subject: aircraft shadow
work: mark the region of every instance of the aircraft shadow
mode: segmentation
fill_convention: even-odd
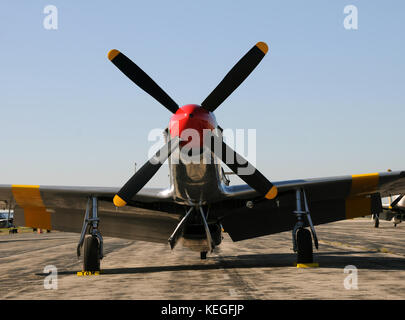
[[[195,264],[189,264],[162,266],[131,267],[127,268],[102,268],[101,274],[107,275],[122,274],[140,274],[164,272],[204,270],[235,269],[271,268],[290,267],[294,267],[295,263],[295,254],[284,253],[282,254],[260,254],[213,257],[207,259],[206,261]],[[385,270],[405,270],[405,258],[373,256],[350,256],[350,254],[365,254],[376,253],[373,251],[361,251],[357,252],[351,251],[341,251],[343,252],[325,253],[315,253],[314,260],[319,263],[320,268],[338,268],[342,269],[349,265],[353,265],[358,269]],[[62,271],[57,274],[64,275],[70,275],[77,273],[74,271]],[[45,276],[48,274],[36,274]]]
[[[27,239],[20,239],[4,240],[0,239],[0,244],[4,243],[8,243],[25,242],[31,242],[36,241],[34,242],[41,241],[58,240],[66,240],[66,238],[61,237],[59,238],[45,238],[31,239],[33,238]]]

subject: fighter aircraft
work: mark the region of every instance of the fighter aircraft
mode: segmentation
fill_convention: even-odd
[[[375,227],[378,228],[379,226],[379,219],[383,219],[387,221],[392,221],[395,227],[405,219],[405,201],[404,194],[400,194],[402,195],[388,196],[389,202],[388,204],[383,203],[382,206],[383,211],[379,214],[374,215],[373,218],[375,222]]]
[[[115,49],[108,52],[108,59],[132,81],[159,102],[173,114],[165,131],[166,144],[130,178],[122,188],[102,187],[0,185],[0,200],[7,200],[14,204],[15,225],[81,233],[77,250],[78,257],[84,244],[83,270],[88,271],[100,271],[100,261],[103,257],[103,235],[107,236],[169,244],[172,250],[181,238],[184,245],[199,252],[202,260],[221,242],[223,230],[228,233],[233,242],[292,230],[292,241],[298,263],[311,263],[313,259],[313,244],[318,247],[315,225],[382,212],[381,197],[405,192],[405,171],[364,174],[347,176],[271,182],[250,163],[225,143],[221,134],[222,129],[216,122],[214,112],[221,104],[249,75],[268,52],[268,46],[263,42],[258,42],[242,57],[217,86],[200,105],[190,104],[181,107],[138,66],[122,53]],[[168,188],[143,188],[168,158],[171,184]],[[222,169],[224,163],[247,184],[229,185]],[[209,132],[209,139],[189,139],[182,136],[189,128],[204,136]],[[197,158],[204,161],[185,162],[184,158],[186,149],[197,152]]]

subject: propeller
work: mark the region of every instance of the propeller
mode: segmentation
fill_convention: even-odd
[[[268,51],[268,47],[266,43],[262,42],[259,42],[249,50],[228,73],[224,78],[218,85],[202,103],[201,106],[207,110],[212,112],[235,90],[249,75],[255,68],[263,58]]]
[[[268,51],[268,46],[263,42],[259,42],[243,56],[218,85],[202,103],[201,106],[206,110],[213,112],[248,76],[255,68],[263,58]],[[277,194],[277,188],[244,158],[223,142],[222,137],[220,138],[214,135],[215,143],[220,143],[221,154],[216,154],[229,168],[250,186],[268,199],[273,199]],[[113,200],[114,204],[118,207],[125,206],[134,196],[137,192],[143,188],[159,169],[163,163],[179,145],[180,141],[180,137],[175,137],[167,142],[167,144],[163,147],[131,177],[129,181],[122,187]],[[171,112],[176,113],[179,107],[163,89],[162,89],[139,67],[121,52],[113,48],[108,54],[108,59],[132,81],[147,93],[153,97]]]
[[[222,136],[218,136],[214,134],[211,137],[211,145],[209,147],[213,153],[247,184],[266,198],[268,199],[272,199],[276,197],[278,192],[277,187],[272,184],[263,174],[244,158],[230,147],[223,141]]]
[[[125,206],[133,197],[137,192],[143,188],[146,184],[156,173],[162,165],[171,154],[178,146],[180,141],[180,138],[176,136],[176,137],[170,140],[150,159],[137,171],[119,191],[114,197],[113,202],[115,206],[120,207]]]
[[[115,49],[112,49],[108,54],[108,59],[121,71],[131,80],[142,89],[154,98],[164,106],[170,111],[174,113],[178,110],[179,106],[168,96],[166,92],[161,89],[146,73],[127,57],[122,53]]]

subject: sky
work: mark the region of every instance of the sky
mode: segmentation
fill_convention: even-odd
[[[265,41],[271,48],[260,64],[244,82],[214,113],[221,128],[256,130],[256,166],[270,181],[367,173],[405,169],[405,149],[401,145],[405,115],[405,2],[368,0],[247,1],[227,0],[118,1],[2,0],[0,4],[0,147],[0,184],[22,184],[92,186],[122,186],[133,173],[135,161],[138,168],[148,159],[148,150],[155,142],[147,140],[151,129],[167,127],[171,113],[126,78],[107,58],[108,51],[115,48],[127,55],[157,82],[178,104],[201,103],[239,59],[258,41]],[[358,11],[358,30],[347,30],[344,26],[346,5],[355,5]],[[54,5],[58,11],[57,30],[44,29],[44,7]],[[165,165],[146,186],[163,187],[168,185],[168,169]]]

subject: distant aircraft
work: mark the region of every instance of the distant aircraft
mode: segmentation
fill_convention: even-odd
[[[13,224],[13,214],[8,211],[4,210],[0,210],[0,228],[8,228],[12,226]]]
[[[184,245],[199,252],[202,260],[221,242],[223,228],[234,242],[291,230],[293,248],[297,255],[297,263],[313,263],[313,243],[318,249],[318,242],[314,226],[335,221],[380,213],[382,209],[381,197],[405,192],[405,171],[365,174],[334,177],[270,182],[263,174],[225,143],[222,138],[222,129],[217,123],[213,112],[248,76],[259,63],[268,51],[267,45],[261,41],[250,49],[200,105],[190,104],[180,107],[141,69],[122,53],[114,49],[108,53],[109,60],[138,86],[157,100],[173,114],[165,131],[166,143],[158,152],[137,171],[121,189],[113,187],[88,187],[0,185],[0,200],[11,199],[15,202],[15,224],[29,227],[81,233],[77,251],[78,257],[84,244],[83,271],[100,271],[100,261],[103,257],[103,235],[107,236],[169,244],[172,250],[181,238]],[[143,188],[168,158],[171,184],[168,188]],[[262,117],[265,111],[267,117],[271,117],[271,104],[262,106],[247,106],[244,117]],[[244,185],[228,185],[223,169],[223,163],[244,181]],[[186,162],[185,158],[190,150],[197,151],[198,162]],[[199,133],[199,138],[190,140],[183,134],[190,129]],[[115,122],[126,116],[119,111],[119,106],[112,106],[116,111]],[[113,145],[104,145],[112,152],[119,154]],[[273,149],[274,157],[283,156]],[[189,80],[198,81],[198,74]],[[201,139],[208,133],[209,139]],[[90,140],[88,152],[92,151]],[[306,155],[297,153],[298,158]]]
[[[389,196],[389,204],[382,204],[383,212],[379,214],[373,215],[373,218],[375,222],[375,227],[378,228],[379,226],[379,219],[383,219],[387,221],[392,221],[395,227],[405,219],[405,201],[404,194],[399,194],[401,195]]]

